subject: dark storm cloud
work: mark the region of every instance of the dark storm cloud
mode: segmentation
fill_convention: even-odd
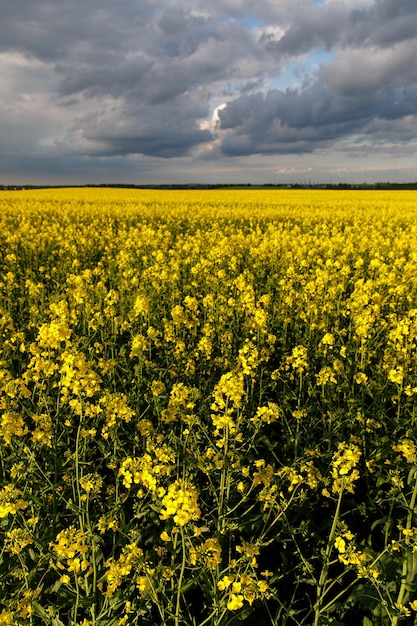
[[[97,67],[91,66],[87,66],[83,68],[77,68],[73,66],[62,66],[56,69],[64,76],[61,81],[59,91],[60,95],[66,96],[84,92],[87,96],[94,97],[105,95],[110,95],[115,97],[145,85],[153,66],[152,61],[143,56],[138,56],[131,59],[116,59],[113,65],[109,64],[103,65],[102,63]]]
[[[226,79],[235,73],[239,74],[238,64],[242,58],[257,55],[255,43],[246,31],[233,24],[220,22],[209,16],[201,16],[190,14],[178,7],[169,9],[145,25],[137,25],[135,42],[131,36],[130,46],[111,59],[98,60],[93,64],[82,64],[78,61],[64,64],[58,68],[63,77],[60,89],[61,93],[66,95],[84,91],[89,95],[109,95],[113,96],[134,94],[134,98],[156,104],[174,97],[200,85],[209,85],[216,81]]]
[[[275,54],[293,54],[315,47],[328,49],[338,42],[340,46],[331,63],[320,67],[314,79],[296,89],[278,90],[238,97],[219,112],[220,126],[225,131],[220,150],[230,156],[292,152],[296,153],[311,152],[318,148],[327,146],[350,135],[363,134],[372,141],[376,120],[397,121],[399,130],[396,139],[398,143],[406,143],[416,138],[415,123],[408,128],[413,134],[404,136],[401,121],[410,116],[415,119],[417,114],[417,28],[409,29],[409,24],[417,24],[417,3],[406,0],[382,0],[369,7],[347,13],[347,3],[322,4],[317,10],[313,7],[290,27],[281,40],[265,42]],[[395,141],[395,130],[391,125],[391,138]],[[355,30],[360,23],[360,30]]]
[[[68,2],[64,0],[4,0],[1,7],[0,34],[0,52],[10,51],[17,52],[48,62],[56,62],[63,59],[72,58],[81,61],[94,61],[107,56],[114,56],[126,48],[126,38],[130,39],[135,17],[134,3],[129,0],[125,0],[122,5],[114,2],[90,0],[86,2],[79,0]],[[147,3],[141,4],[141,15]]]
[[[1,22],[0,33],[1,49],[14,53],[19,52],[48,66],[56,79],[55,89],[49,93],[54,108],[70,109],[78,105],[69,128],[83,139],[83,150],[88,149],[87,142],[93,141],[89,148],[96,153],[102,151],[107,154],[128,154],[139,152],[167,157],[182,156],[194,146],[211,139],[211,132],[199,129],[199,120],[209,115],[209,94],[200,95],[201,87],[228,76],[227,69],[239,60],[249,38],[246,32],[208,16],[197,16],[178,8],[153,7],[152,13],[145,2],[116,2],[24,2],[17,0],[17,16],[9,3]],[[84,103],[87,113],[78,112]],[[22,80],[21,90],[27,90]],[[127,127],[130,135],[124,136]]]
[[[200,153],[206,147],[205,156],[303,153],[337,145],[344,139],[357,134],[381,145],[384,131],[388,133],[390,145],[409,144],[416,135],[417,93],[417,2],[413,0],[330,0],[318,5],[309,0],[262,0],[256,4],[251,0],[177,0],[4,0],[0,25],[0,62],[2,66],[2,94],[0,98],[0,128],[4,163],[27,159],[56,154],[59,159],[72,158],[75,164],[83,156],[108,160],[139,155],[167,159]],[[303,82],[291,88],[278,88],[280,73],[291,62],[311,60],[319,50],[332,54],[327,63],[305,71]]]
[[[375,120],[397,121],[399,130],[397,138],[398,142],[408,141],[416,136],[416,126],[410,127],[414,134],[403,136],[400,121],[410,116],[415,118],[417,109],[417,71],[413,60],[417,54],[417,43],[409,48],[397,49],[397,54],[387,59],[385,52],[374,52],[364,59],[361,51],[344,51],[340,57],[336,57],[332,66],[322,68],[315,82],[300,90],[271,90],[266,95],[259,93],[238,98],[228,104],[219,114],[221,127],[226,133],[222,146],[223,154],[238,156],[257,153],[310,152],[349,135],[364,133],[371,139]]]
[[[147,104],[142,104],[139,115],[134,103],[123,103],[121,110],[110,111],[105,110],[100,114],[93,113],[80,122],[84,129],[83,135],[85,139],[96,144],[97,155],[103,156],[143,154],[150,156],[164,158],[180,157],[186,155],[193,146],[209,141],[212,137],[210,131],[200,129],[195,123],[195,116],[202,117],[206,110],[206,98],[195,94],[191,96],[180,96],[172,101],[163,102],[157,107]]]
[[[284,35],[278,40],[272,36],[264,35],[260,40],[267,50],[275,54],[278,58],[284,55],[297,55],[309,52],[312,48],[317,48],[329,50],[342,40],[350,14],[348,6],[342,3],[319,5],[310,5],[297,12],[297,18],[292,21]]]
[[[415,0],[379,0],[376,4],[366,8],[353,11],[350,17],[349,28],[345,37],[345,41],[355,44],[360,44],[364,42],[382,47],[391,46],[396,43],[405,41],[416,38],[417,30],[417,5]]]
[[[335,46],[390,46],[416,37],[417,29],[417,3],[413,0],[377,0],[372,5],[360,8],[353,8],[348,1],[341,0],[322,4],[299,7],[296,18],[290,22],[283,37],[277,40],[272,37],[264,36],[261,41],[269,50],[277,55],[296,55],[308,52],[314,48],[329,50]]]
[[[242,97],[231,103],[219,113],[221,128],[229,131],[222,142],[222,152],[229,156],[241,156],[256,153],[269,154],[273,153],[310,152],[318,147],[327,145],[342,134],[349,133],[357,127],[358,120],[367,114],[362,110],[352,111],[349,102],[339,102],[337,107],[333,101],[331,94],[328,90],[318,86],[310,89],[308,94],[289,90],[282,92],[273,89],[265,95],[257,94]],[[346,120],[346,110],[350,111]]]
[[[90,115],[83,118],[82,132],[84,138],[102,142],[105,154],[130,154],[134,152],[165,157],[182,156],[197,145],[213,139],[211,132],[199,129],[199,120],[209,115],[210,86],[232,77],[245,79],[245,73],[239,66],[242,59],[262,56],[263,52],[258,50],[254,39],[247,30],[232,22],[218,20],[209,15],[196,15],[177,6],[158,11],[145,22],[137,18],[129,28],[127,20],[124,26],[123,49],[120,42],[101,58],[96,55],[103,38],[103,32],[92,30],[90,42],[79,39],[54,69],[60,78],[58,94],[64,98],[77,95],[87,100],[106,97],[117,101],[116,109],[125,117],[115,120],[111,104],[99,125]],[[118,135],[116,131],[129,127],[129,136]]]

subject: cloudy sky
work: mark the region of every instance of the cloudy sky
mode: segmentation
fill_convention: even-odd
[[[417,0],[149,0],[2,0],[0,27],[0,183],[64,184],[121,182],[140,183],[247,183],[417,181]]]

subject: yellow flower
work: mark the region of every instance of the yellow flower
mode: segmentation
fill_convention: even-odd
[[[17,622],[15,621],[13,617],[13,613],[5,609],[1,609],[3,610],[0,613],[0,626],[17,626]]]
[[[9,514],[15,515],[18,510],[23,510],[27,508],[29,504],[27,501],[23,500],[19,497],[23,493],[19,490],[14,488],[13,484],[8,484],[0,490],[0,518],[4,518]]]
[[[133,309],[135,316],[142,316],[146,317],[149,313],[150,307],[150,302],[149,298],[145,295],[139,294],[136,298]]]
[[[258,408],[254,417],[251,418],[250,421],[255,423],[259,423],[259,421],[269,424],[274,422],[279,419],[280,415],[280,411],[278,405],[274,403],[269,402],[267,406],[259,407]]]
[[[143,576],[139,576],[136,580],[136,585],[138,589],[141,593],[145,593],[147,591],[151,588],[151,586],[147,578],[148,577],[141,575]]]
[[[88,493],[92,493],[94,495],[98,495],[102,487],[103,483],[103,478],[97,473],[88,473],[79,479],[80,486]]]
[[[345,541],[341,536],[337,537],[334,543],[336,549],[337,549],[339,553],[345,553],[346,549],[346,543]]]
[[[220,591],[222,591],[228,588],[233,582],[234,578],[226,575],[227,576],[223,576],[221,580],[217,583],[217,586]]]
[[[394,369],[391,369],[389,372],[388,377],[390,381],[397,384],[397,385],[401,385],[404,379],[404,368],[401,366],[399,366]]]
[[[233,611],[240,609],[243,605],[243,596],[242,594],[238,594],[232,593],[228,602],[227,605],[228,610]]]
[[[355,468],[359,461],[362,453],[355,444],[347,444],[343,442],[338,445],[338,451],[333,455],[332,464],[332,476],[334,480],[332,487],[333,493],[339,493],[341,489],[345,489],[353,494],[353,484],[359,477],[359,471]]]
[[[261,593],[265,593],[269,588],[268,582],[261,580],[257,582],[257,583],[259,590]]]
[[[407,462],[411,462],[411,463],[416,461],[417,450],[417,446],[412,440],[408,439],[404,439],[398,444],[392,446],[394,451],[399,452],[403,455]]]
[[[189,563],[194,566],[198,564],[203,565],[211,569],[215,569],[222,561],[222,552],[220,544],[216,538],[209,538],[198,546],[191,546],[189,554]]]
[[[10,445],[13,437],[24,437],[29,431],[25,423],[23,418],[20,414],[12,412],[6,412],[1,416],[0,425],[0,436],[3,437],[4,441],[7,445]]]
[[[168,492],[162,499],[163,508],[160,515],[160,519],[163,520],[173,517],[175,523],[182,527],[192,520],[198,520],[201,516],[201,512],[197,501],[198,493],[196,487],[187,481],[177,480],[168,487]]]
[[[70,527],[61,531],[56,537],[55,542],[51,542],[50,546],[52,550],[58,557],[67,559],[74,559],[76,554],[85,554],[89,548],[85,545],[86,535],[83,531],[78,530],[73,526]],[[77,562],[74,562],[74,567],[77,567]]]
[[[362,372],[358,372],[354,375],[354,379],[355,381],[358,385],[362,384],[364,384],[367,382],[368,378],[366,374]]]
[[[227,372],[226,374],[222,375],[219,382],[216,386],[213,394],[214,398],[214,402],[211,407],[213,411],[224,410],[227,404],[232,407],[237,408],[241,406],[244,393],[244,383],[243,374],[240,372],[237,373],[233,372]]]
[[[308,351],[303,345],[299,345],[293,348],[291,356],[287,357],[286,361],[289,366],[290,364],[292,368],[298,372],[296,373],[303,374],[304,370],[308,368]]]
[[[9,552],[13,554],[20,554],[25,547],[33,543],[33,542],[28,533],[23,529],[19,528],[15,528],[10,531],[6,532],[6,535],[4,543],[4,549]]]
[[[395,607],[399,610],[402,615],[406,616],[410,616],[411,614],[411,612],[409,608],[404,605],[400,603],[395,603]]]

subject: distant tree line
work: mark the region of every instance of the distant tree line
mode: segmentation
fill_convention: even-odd
[[[257,185],[249,183],[245,184],[169,184],[137,184],[115,183],[90,184],[80,185],[8,185],[0,184],[0,190],[27,190],[57,188],[78,188],[82,187],[89,188],[114,188],[147,189],[179,190],[190,189],[321,189],[344,190],[370,189],[371,190],[417,190],[417,182],[400,183],[380,182],[375,183],[361,183],[357,184],[341,183],[268,183]]]

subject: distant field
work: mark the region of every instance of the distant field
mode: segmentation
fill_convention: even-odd
[[[59,189],[0,193],[0,537],[0,626],[162,626],[295,626],[416,624],[417,609],[417,192],[286,190],[181,190]]]

